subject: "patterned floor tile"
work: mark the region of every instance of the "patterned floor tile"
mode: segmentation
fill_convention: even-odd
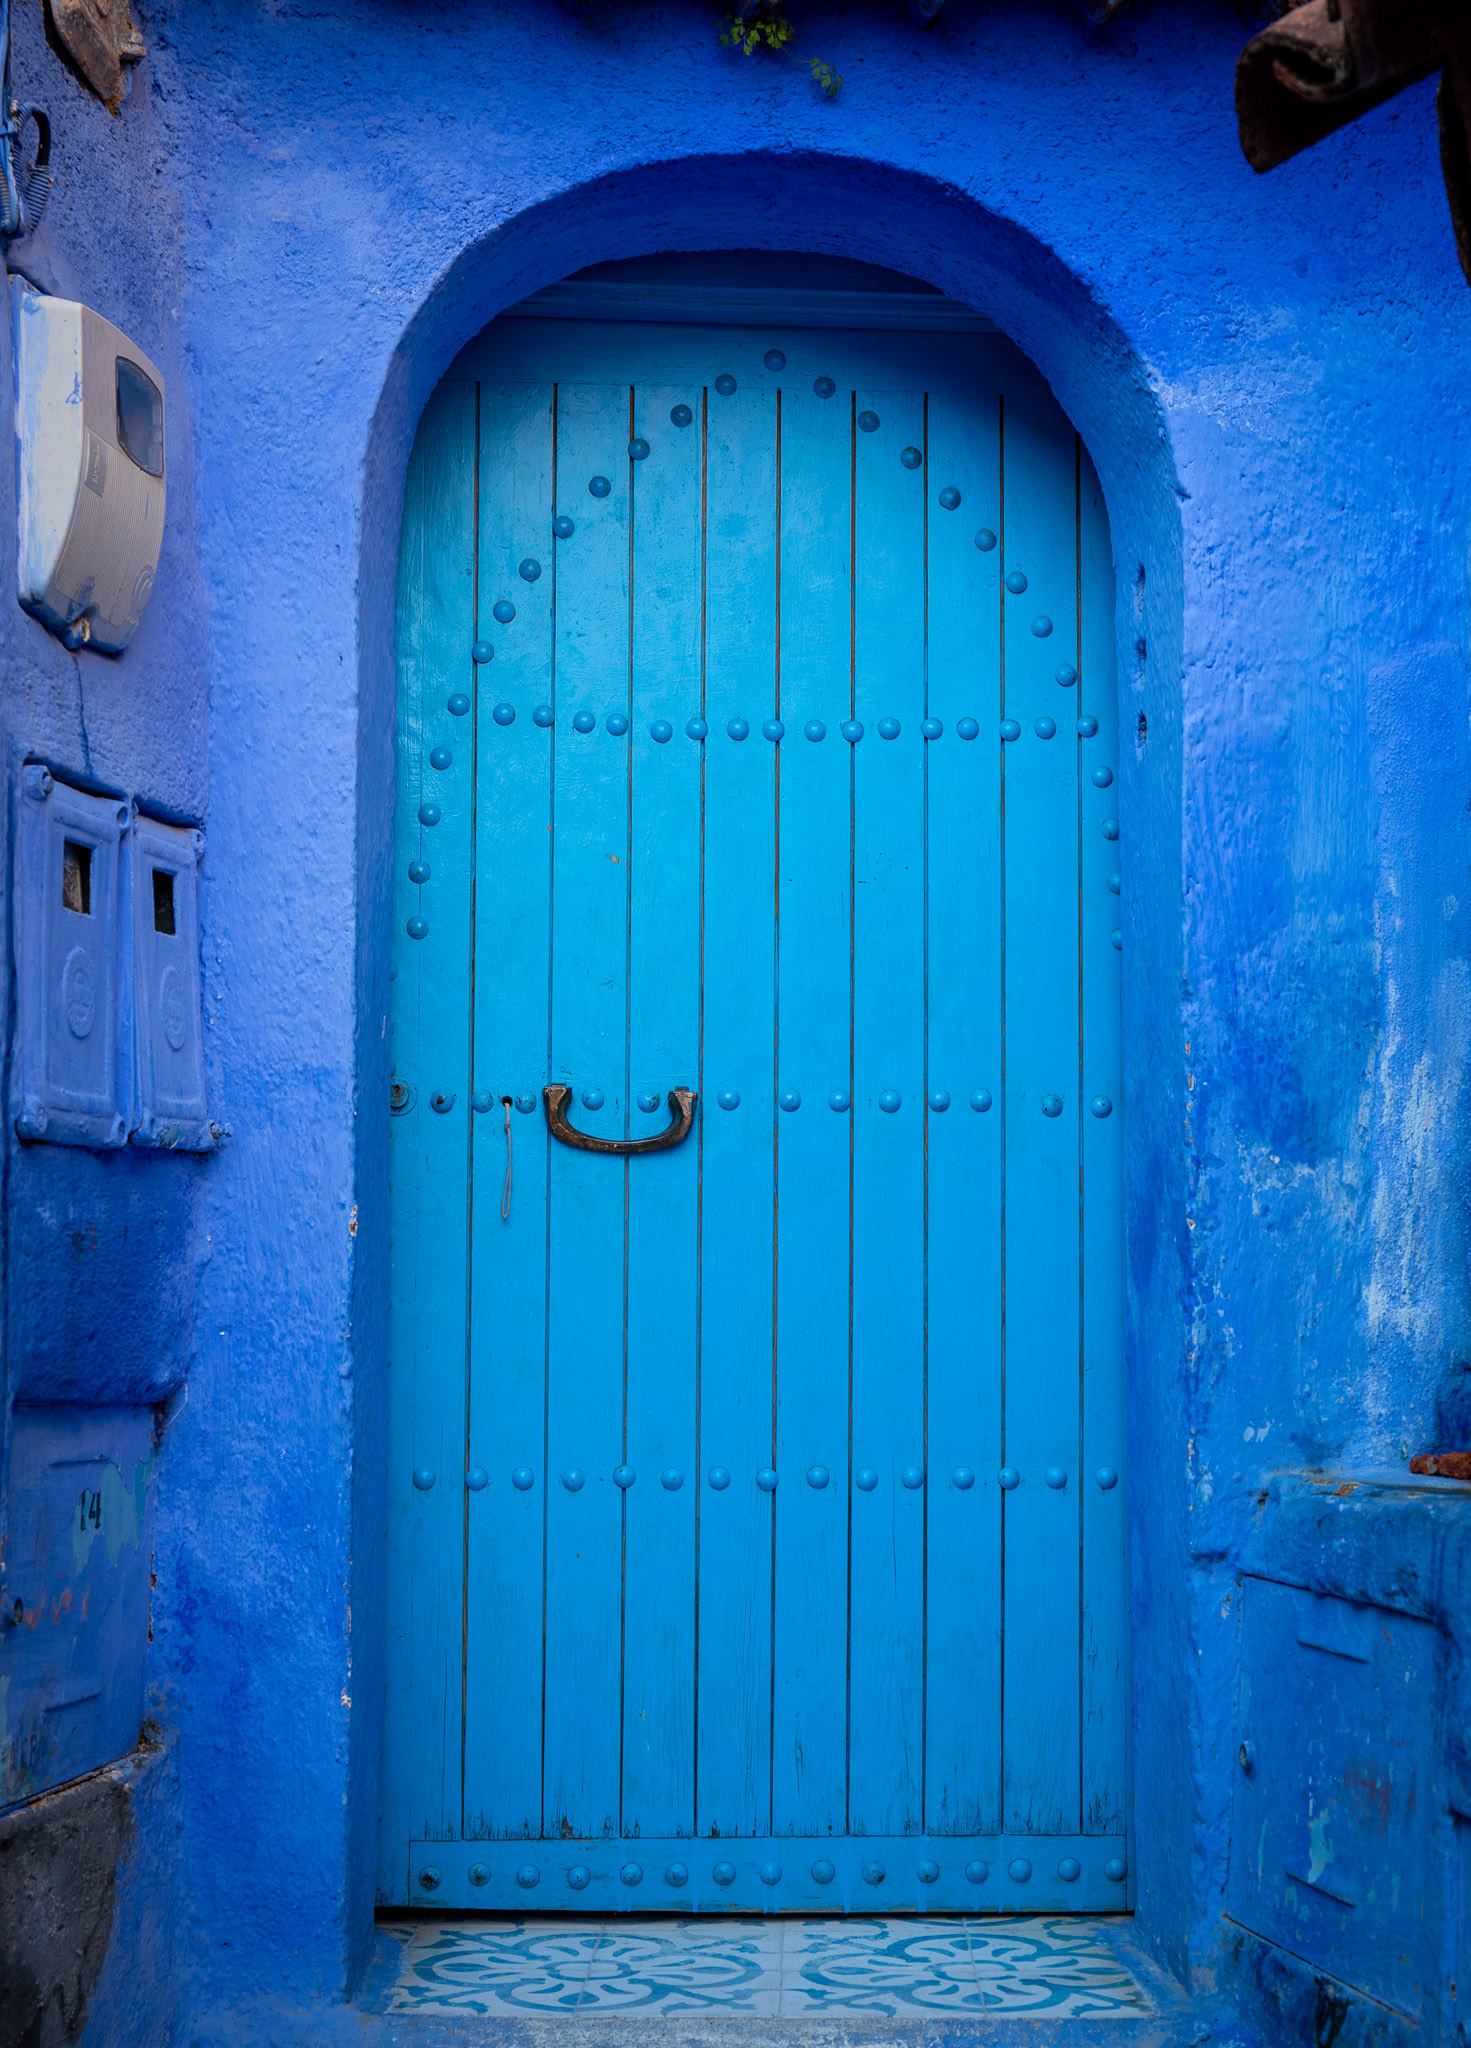
[[[1083,1919],[1060,1916],[1021,1920],[970,1922],[972,1950],[988,2010],[1053,2017],[1117,2014],[1130,2017],[1148,2009],[1149,2000],[1108,1943]]]
[[[404,1947],[403,1964],[389,2010],[445,2013],[572,2012],[578,2008],[590,1964],[604,1934],[600,1922],[428,1921],[415,1928]]]
[[[388,2008],[395,2012],[531,2016],[640,2013],[768,2018],[886,2018],[946,2015],[1138,2016],[1150,2003],[1108,1942],[1086,1918],[978,1919],[949,1918],[677,1919],[659,1918],[519,1919],[467,1916],[386,1923],[385,1930],[401,1945],[401,1963]]]
[[[788,1922],[783,1957],[782,2016],[855,2016],[895,2017],[907,2013],[977,2013],[984,2004],[963,1920],[867,1919]]]
[[[967,1954],[969,1946],[968,1923],[963,1917],[877,1916],[829,1917],[787,1918],[780,1923],[785,1932],[784,1949],[788,1955],[878,1950],[902,1941],[915,1955]]]
[[[633,1922],[621,1918],[586,1922],[472,1920],[429,1922],[410,1934],[389,2009],[396,2012],[550,2015],[577,2012],[727,2013],[774,2017],[779,2008],[779,1932],[766,1922]]]
[[[767,1918],[758,1915],[721,1917],[710,1915],[680,1918],[664,1914],[610,1916],[602,1924],[610,1935],[622,1932],[635,1934],[642,1939],[664,1941],[683,1949],[740,1939],[756,1942],[773,1954],[780,1953],[782,1928],[786,1923],[775,1916]]]
[[[646,2010],[680,2014],[723,2012],[773,2017],[780,2009],[780,1930],[757,1921],[680,1925],[666,1931],[655,1926],[612,1925],[593,1958],[585,1984],[580,2012]]]

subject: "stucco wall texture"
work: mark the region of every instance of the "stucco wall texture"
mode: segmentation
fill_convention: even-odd
[[[393,584],[403,473],[420,409],[456,350],[502,307],[588,264],[664,250],[780,248],[853,256],[917,275],[990,313],[1040,365],[1095,456],[1111,508],[1119,598],[1138,1931],[1163,1964],[1209,1989],[1232,1957],[1222,1926],[1238,1656],[1237,1575],[1284,1474],[1396,1468],[1414,1450],[1471,1441],[1471,1315],[1465,1257],[1471,946],[1468,690],[1471,298],[1456,266],[1425,83],[1263,180],[1236,145],[1231,72],[1250,25],[1226,0],[1174,0],[1098,31],[1048,0],[959,0],[926,32],[886,5],[802,5],[789,61],[723,52],[706,6],[471,0],[191,0],[134,7],[149,49],[118,119],[89,99],[44,41],[40,0],[20,0],[15,82],[53,112],[57,193],[43,228],[11,256],[40,285],[96,304],[164,368],[170,407],[170,522],[153,603],[125,657],[77,656],[0,602],[8,771],[28,751],[204,820],[203,945],[212,1113],[233,1135],[210,1159],[108,1157],[6,1141],[7,1379],[12,1399],[169,1400],[158,1468],[150,1700],[169,1761],[139,1810],[89,2041],[226,2040],[253,1998],[331,2002],[350,1994],[369,1952],[381,1689]],[[807,75],[810,55],[843,73],[833,101]]]

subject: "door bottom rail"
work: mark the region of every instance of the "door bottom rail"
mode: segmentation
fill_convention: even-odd
[[[406,1892],[381,1904],[539,1913],[943,1913],[1016,1914],[1126,1911],[1133,1905],[1125,1836],[1034,1836],[678,1838],[416,1841],[408,1845]]]

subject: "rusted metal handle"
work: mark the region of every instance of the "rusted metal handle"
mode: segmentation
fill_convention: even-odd
[[[604,1155],[630,1156],[653,1153],[670,1149],[683,1141],[692,1130],[698,1097],[695,1091],[683,1088],[672,1089],[667,1099],[674,1119],[663,1131],[650,1138],[614,1140],[596,1137],[576,1129],[568,1122],[566,1112],[572,1096],[571,1087],[553,1083],[542,1090],[547,1125],[551,1135],[570,1147]]]

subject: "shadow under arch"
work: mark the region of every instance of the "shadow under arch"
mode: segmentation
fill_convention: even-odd
[[[432,390],[461,347],[510,304],[593,263],[665,252],[755,247],[856,258],[917,276],[986,313],[1040,369],[1089,448],[1109,502],[1117,560],[1179,561],[1179,494],[1165,421],[1138,352],[1074,271],[1026,230],[970,199],[953,185],[867,159],[774,151],[671,159],[570,187],[466,244],[419,307],[398,344],[374,418],[365,474],[364,569],[380,570],[379,549],[394,557],[403,477],[418,418]],[[385,596],[381,572],[363,590],[366,603]]]
[[[916,276],[986,313],[1039,368],[1089,448],[1108,502],[1116,572],[1121,801],[1129,872],[1124,914],[1126,1349],[1130,1382],[1130,1530],[1135,1689],[1134,1830],[1138,1929],[1159,1958],[1182,1975],[1198,1902],[1191,1870],[1193,1783],[1188,1520],[1183,1300],[1188,1163],[1183,1145],[1181,771],[1183,638],[1182,501],[1165,421],[1140,354],[1070,266],[1016,223],[987,210],[951,184],[859,157],[776,151],[667,159],[570,187],[469,240],[416,311],[399,341],[374,416],[365,459],[361,521],[357,843],[357,1085],[361,1104],[387,1104],[390,1052],[380,1026],[388,1011],[395,705],[395,602],[400,515],[407,462],[423,406],[459,350],[509,305],[594,263],[665,252],[762,248],[857,258]],[[386,1113],[359,1119],[355,1280],[355,1607],[372,1621],[356,1638],[361,1698],[382,1700],[388,1172]],[[354,1722],[349,1940],[361,1961],[371,1924],[381,1723],[374,1708]]]

